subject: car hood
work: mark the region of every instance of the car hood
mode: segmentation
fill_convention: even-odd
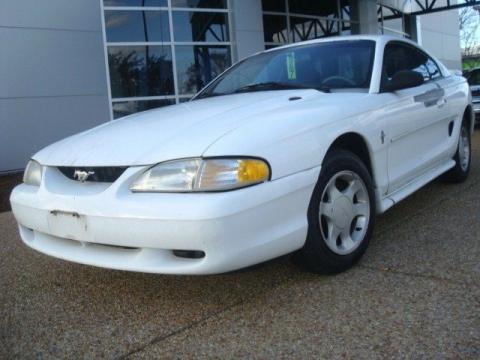
[[[328,119],[333,120],[340,113],[346,117],[345,111],[339,111],[349,96],[363,96],[367,94],[355,94],[337,93],[327,94],[314,90],[285,90],[247,93],[209,98],[139,113],[101,125],[48,146],[36,154],[33,158],[43,164],[49,166],[123,166],[149,165],[173,159],[202,156],[209,147],[226,134],[236,129],[246,122],[255,121],[262,127],[262,119],[297,109],[301,111],[302,103],[315,101],[320,106],[324,106]],[[224,154],[228,155],[243,155],[241,154]]]

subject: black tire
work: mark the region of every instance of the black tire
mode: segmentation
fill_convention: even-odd
[[[471,146],[471,135],[469,126],[467,121],[463,120],[459,134],[459,137],[457,149],[453,159],[456,163],[455,166],[446,173],[445,172],[444,178],[447,182],[454,183],[461,183],[465,181],[468,177],[470,171],[471,159],[471,153],[472,155]],[[468,161],[462,165],[462,161],[460,152],[461,140],[462,134],[465,134],[466,140],[468,143],[468,153],[469,151]]]
[[[299,266],[311,272],[321,274],[336,274],[345,271],[354,265],[361,257],[368,246],[373,231],[375,219],[375,198],[371,176],[364,163],[355,155],[349,151],[341,150],[332,150],[326,155],[318,181],[314,189],[310,202],[308,212],[308,223],[309,225],[307,237],[304,247],[295,255],[294,260]],[[352,172],[359,176],[363,182],[366,188],[370,205],[369,218],[365,234],[362,241],[361,239],[357,248],[350,253],[344,255],[340,255],[330,249],[325,240],[321,228],[322,224],[319,216],[321,199],[328,184],[337,174],[345,171]]]

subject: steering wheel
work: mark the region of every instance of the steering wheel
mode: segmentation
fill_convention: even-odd
[[[342,76],[336,75],[328,77],[322,81],[322,85],[328,86],[330,84],[327,84],[333,82],[335,85],[339,83],[338,82],[342,83],[343,82],[344,83],[340,85],[346,84],[344,85],[355,87],[356,85],[356,83],[352,80]]]

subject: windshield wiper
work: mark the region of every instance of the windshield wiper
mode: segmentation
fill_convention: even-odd
[[[210,92],[212,93],[207,93],[201,94],[193,99],[197,100],[195,99],[200,99],[212,97],[227,95],[227,93],[222,93]]]
[[[306,86],[299,84],[292,84],[277,82],[264,82],[262,83],[257,83],[246,85],[235,90],[233,93],[252,92],[257,91],[278,90],[301,89],[313,89],[324,92],[330,92],[330,89],[326,87],[322,87],[316,88],[317,87]]]
[[[212,97],[228,95],[240,93],[260,91],[277,90],[307,89],[311,89],[327,93],[331,92],[328,86],[313,87],[305,85],[297,84],[293,84],[277,82],[265,82],[261,83],[255,83],[243,86],[239,88],[232,92],[226,93],[218,93],[214,92],[201,94],[193,99],[200,99]]]
[[[247,85],[246,85],[235,90],[233,93],[237,93],[254,91],[275,90],[297,89],[301,88],[305,88],[305,87],[298,85],[284,83],[276,82],[265,82],[261,83],[255,83]]]
[[[326,93],[331,93],[331,89],[330,87],[325,85],[321,85],[320,87],[315,87],[316,90]]]

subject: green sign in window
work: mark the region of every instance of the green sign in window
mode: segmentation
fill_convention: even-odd
[[[287,71],[288,79],[291,80],[295,80],[297,79],[296,70],[295,57],[295,53],[293,52],[289,52],[291,53],[287,53]]]

